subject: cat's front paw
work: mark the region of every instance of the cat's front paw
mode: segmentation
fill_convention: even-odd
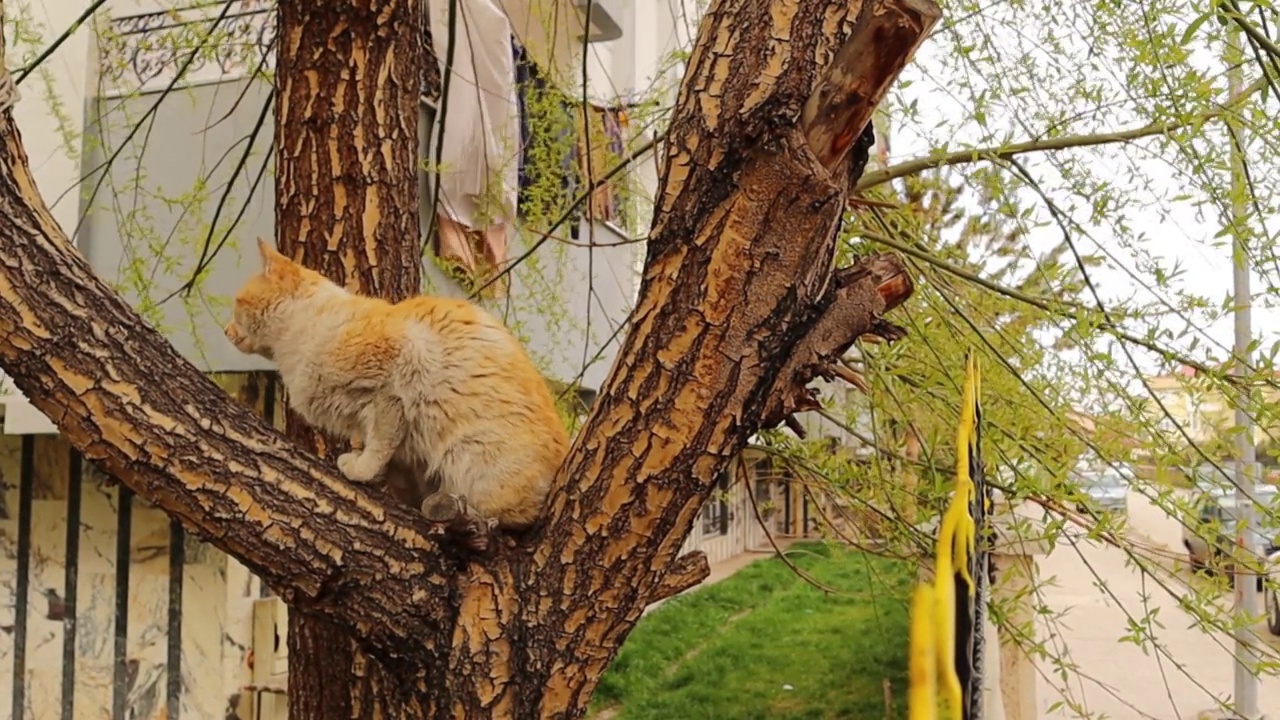
[[[354,483],[367,484],[373,482],[377,476],[379,468],[371,467],[365,462],[361,452],[348,452],[338,456],[337,463],[338,469],[348,480]]]

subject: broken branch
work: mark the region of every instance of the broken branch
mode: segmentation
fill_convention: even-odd
[[[763,426],[773,427],[795,413],[818,408],[818,402],[807,384],[820,375],[836,376],[839,359],[857,339],[870,332],[888,341],[900,338],[904,331],[879,317],[885,312],[898,306],[910,296],[914,287],[903,263],[896,255],[877,255],[863,260],[855,265],[837,270],[825,297],[818,317],[809,330],[794,347],[788,363],[779,376],[764,416]]]
[[[847,40],[837,53],[802,109],[801,123],[810,147],[824,167],[834,172],[869,121],[873,111],[923,40],[942,15],[940,8],[931,0],[870,0],[865,3]]]
[[[837,363],[829,366],[826,371],[831,377],[838,378],[855,387],[864,393],[870,392],[870,388],[864,377],[860,374],[842,364]]]
[[[794,415],[787,415],[784,419],[785,426],[793,432],[798,438],[802,440],[806,439],[808,435],[807,431]],[[817,409],[815,408],[805,408],[808,409]]]

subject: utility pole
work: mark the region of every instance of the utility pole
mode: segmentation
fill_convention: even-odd
[[[1231,230],[1233,265],[1234,345],[1235,360],[1231,371],[1239,380],[1235,416],[1237,439],[1237,455],[1235,464],[1237,549],[1249,562],[1236,562],[1234,570],[1234,608],[1237,627],[1235,631],[1233,700],[1234,710],[1233,720],[1259,720],[1259,679],[1255,670],[1259,661],[1251,647],[1257,640],[1251,619],[1258,617],[1260,607],[1255,568],[1260,566],[1257,557],[1257,533],[1253,491],[1258,477],[1252,424],[1248,409],[1250,394],[1245,378],[1251,367],[1250,348],[1252,341],[1250,271],[1246,253],[1247,231],[1247,181],[1244,163],[1245,136],[1240,122],[1233,115],[1237,108],[1227,115],[1228,132],[1231,136],[1230,155]],[[1243,59],[1241,31],[1236,23],[1228,18],[1226,53],[1229,103],[1233,106],[1243,92]]]

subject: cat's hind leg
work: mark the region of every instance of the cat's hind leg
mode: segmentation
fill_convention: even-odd
[[[363,448],[342,454],[337,461],[338,468],[346,478],[352,482],[364,484],[374,482],[386,467],[405,438],[407,428],[402,407],[398,398],[380,395],[375,397],[365,408],[361,416]]]

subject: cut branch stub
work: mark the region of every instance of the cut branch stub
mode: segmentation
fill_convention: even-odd
[[[941,9],[931,0],[866,0],[850,36],[837,53],[803,108],[801,124],[812,150],[824,167],[835,171],[870,119],[872,112],[928,33],[941,17]]]
[[[866,317],[872,317],[871,332],[889,341],[900,338],[904,331],[879,317],[906,300],[914,290],[914,285],[900,258],[892,254],[870,256],[855,265],[835,271],[831,287],[821,304],[820,315],[794,348],[786,366],[779,376],[762,421],[763,427],[772,427],[787,420],[794,413],[818,409],[820,405],[815,392],[807,384],[819,376],[829,379],[846,376],[837,369],[837,361],[867,331]],[[793,430],[798,423],[787,422]]]
[[[698,550],[681,556],[672,562],[668,569],[666,574],[658,583],[650,597],[650,604],[678,594],[694,587],[707,578],[710,574],[709,562],[705,552]]]

